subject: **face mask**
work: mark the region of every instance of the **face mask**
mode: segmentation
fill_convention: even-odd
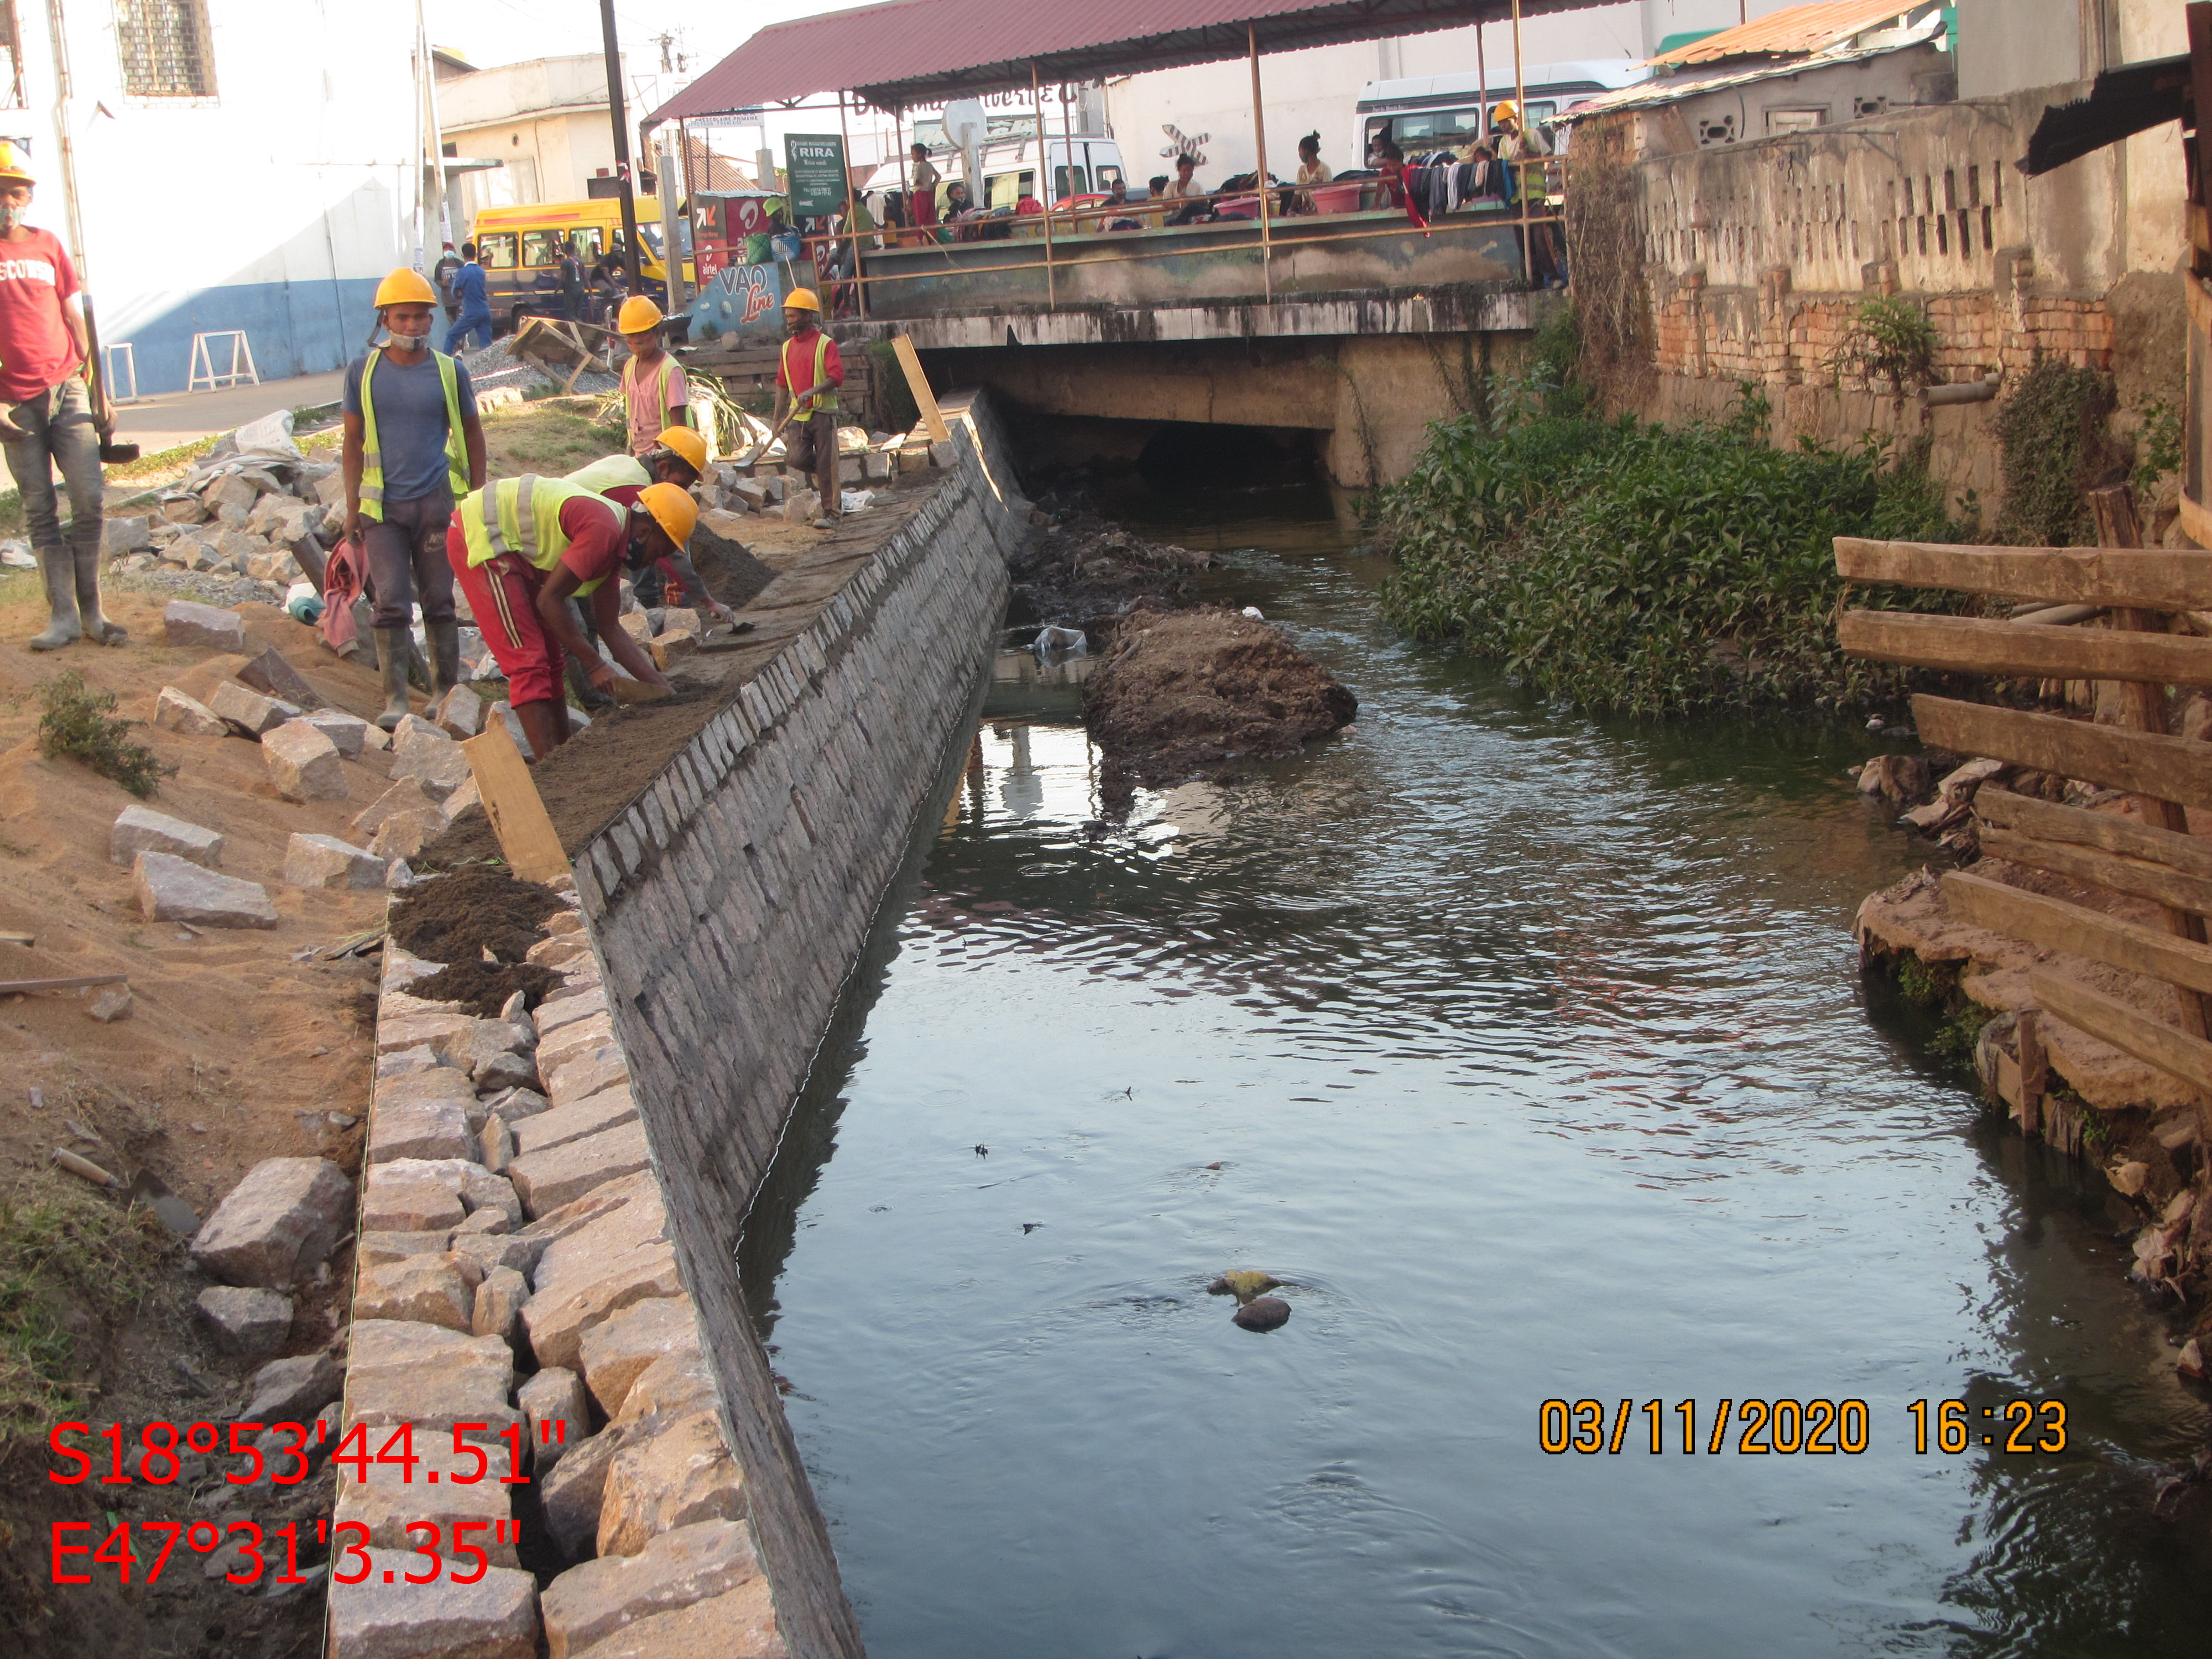
[[[24,210],[13,204],[0,204],[0,234],[10,233],[21,225]]]
[[[408,336],[394,332],[390,336],[392,344],[395,349],[405,351],[415,351],[422,349],[428,344],[428,334]]]

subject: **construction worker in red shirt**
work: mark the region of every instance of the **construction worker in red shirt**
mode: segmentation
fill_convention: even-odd
[[[127,642],[125,630],[102,615],[99,586],[104,487],[98,426],[108,411],[93,407],[88,340],[80,285],[69,255],[52,232],[24,222],[35,186],[24,152],[12,142],[0,141],[0,441],[20,495],[27,530],[44,578],[52,619],[47,629],[27,641],[34,652],[60,648],[82,639],[114,647]],[[59,519],[53,481],[58,466],[71,506],[66,537]]]
[[[573,471],[564,479],[626,506],[634,504],[645,489],[657,482],[672,483],[688,492],[703,479],[708,463],[707,440],[690,427],[672,427],[659,433],[655,448],[644,456],[611,455]],[[661,575],[679,584],[687,602],[695,603],[721,622],[734,622],[737,614],[713,597],[686,551],[664,556],[659,562]],[[647,604],[659,604],[659,599],[645,599]]]
[[[845,375],[838,345],[818,325],[821,308],[817,296],[810,289],[794,288],[783,301],[787,339],[780,349],[775,416],[780,423],[789,411],[789,424],[785,428],[788,465],[811,475],[820,495],[821,515],[812,521],[816,528],[830,527],[842,516],[837,447],[838,392]]]
[[[605,691],[616,676],[586,638],[568,602],[573,598],[590,603],[599,635],[620,666],[635,680],[665,688],[669,684],[647,652],[619,626],[621,576],[685,548],[698,512],[689,495],[672,483],[652,483],[627,507],[562,479],[526,475],[495,483],[469,495],[457,509],[448,532],[447,555],[488,645],[509,684],[509,700],[536,758],[543,759],[569,738],[571,729],[562,683],[567,652],[586,664],[591,685]]]

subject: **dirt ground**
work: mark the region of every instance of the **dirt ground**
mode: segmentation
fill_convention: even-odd
[[[1085,720],[1104,757],[1102,787],[1109,805],[1126,800],[1134,783],[1162,787],[1230,762],[1295,756],[1305,743],[1348,725],[1358,711],[1354,696],[1274,627],[1231,610],[1206,608],[1169,613],[1140,609],[1123,619],[1102,647],[1107,660],[1086,684]]]

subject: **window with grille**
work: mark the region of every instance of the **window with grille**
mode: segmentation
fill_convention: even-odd
[[[118,40],[125,89],[131,95],[148,97],[212,97],[216,91],[212,51],[204,0],[117,0]]]

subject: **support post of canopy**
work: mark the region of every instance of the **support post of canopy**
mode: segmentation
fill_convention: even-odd
[[[847,94],[841,88],[838,95],[841,145],[841,166],[844,173],[846,205],[843,228],[850,254],[852,276],[859,315],[865,320],[867,314],[866,296],[862,270],[860,240],[856,223],[855,199],[852,179],[853,170],[847,116]]]
[[[920,240],[911,233],[917,222],[915,198],[907,168],[908,155],[903,132],[903,105],[893,107],[894,140],[900,179],[900,192],[908,233],[894,239],[893,246],[912,246]]]
[[[1058,94],[1062,117],[1064,156],[1069,186],[1071,231],[1080,234],[1081,222],[1074,214],[1073,199],[1095,182],[1089,178],[1087,166],[1080,189],[1079,185],[1073,155],[1072,125],[1069,114],[1070,98],[1067,85],[1064,82],[1060,85]],[[1045,197],[1049,216],[1057,192],[1055,185],[1054,191]]]
[[[1260,65],[1255,26],[1248,21],[1248,51],[1250,70],[1256,160],[1255,179],[1260,204],[1261,244],[1264,297],[1272,303],[1271,193],[1267,161]]]
[[[1489,108],[1490,101],[1484,43],[1486,28],[1486,22],[1479,21],[1476,26],[1479,88],[1477,118],[1477,142],[1488,143],[1490,130]]]
[[[1528,208],[1528,136],[1529,128],[1526,101],[1521,26],[1522,19],[1522,0],[1512,0],[1512,20],[1516,123],[1520,133],[1516,142],[1516,155],[1514,165],[1521,223],[1520,242],[1524,284],[1533,284],[1533,261],[1532,233]]]
[[[1042,176],[1045,171],[1046,131],[1042,105],[1041,86],[1036,61],[1032,58],[1030,62],[1034,106],[1036,110],[1040,155],[1040,185],[1049,192],[1049,182]],[[1044,216],[1043,228],[1045,260],[1048,285],[1048,308],[1056,308],[1056,276],[1054,265],[1051,215],[1048,210]]]

